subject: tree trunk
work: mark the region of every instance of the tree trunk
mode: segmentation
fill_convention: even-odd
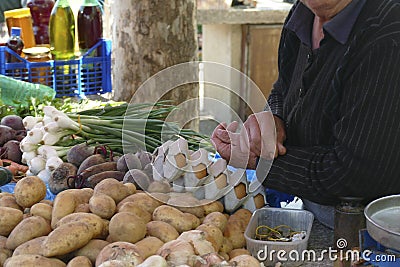
[[[197,56],[196,7],[195,0],[114,0],[111,4],[111,12],[113,16],[113,87],[115,100],[129,101],[141,84],[153,75],[166,68],[177,64],[196,60]],[[177,104],[189,99],[198,97],[198,87],[194,85],[181,87],[172,91],[162,98],[172,100]],[[153,88],[146,93],[146,98],[139,101],[153,100],[158,88]],[[192,109],[197,112],[197,108]]]

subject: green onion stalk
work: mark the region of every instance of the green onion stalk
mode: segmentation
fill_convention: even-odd
[[[130,152],[134,152],[138,150],[145,150],[152,152],[164,142],[171,139],[183,138],[187,140],[190,149],[196,150],[202,147],[210,150],[212,146],[207,137],[195,131],[188,129],[180,129],[175,122],[168,122],[164,120],[176,107],[164,101],[156,104],[123,104],[119,106],[107,106],[100,109],[88,110],[77,113],[66,114],[57,112],[53,110],[48,115],[52,112],[52,119],[57,123],[60,128],[59,135],[59,141],[50,145],[62,146],[64,141],[66,146],[70,146],[71,138],[65,140],[61,139],[66,136],[72,136],[75,143],[84,142],[88,142],[92,144],[97,144],[106,145],[116,152],[124,153],[123,148]]]

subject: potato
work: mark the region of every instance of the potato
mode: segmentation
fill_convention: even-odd
[[[164,193],[150,193],[149,195],[153,198],[162,203],[167,203],[170,197],[168,194]]]
[[[152,214],[154,210],[158,207],[162,205],[162,202],[161,202],[149,195],[145,193],[137,193],[127,197],[117,204],[117,210],[126,202],[132,202],[136,203],[137,206],[148,212]]]
[[[51,232],[42,245],[43,249],[43,255],[46,257],[51,257],[60,255],[64,255],[80,248],[84,246],[92,239],[93,235],[93,227],[87,223],[79,221],[76,221],[61,225]]]
[[[223,252],[219,252],[218,254],[223,258],[224,258],[225,261],[229,261],[229,255],[227,253]]]
[[[94,214],[90,213],[73,213],[64,217],[56,224],[56,228],[61,227],[59,226],[64,225],[73,222],[83,222],[88,224],[92,229],[93,238],[98,238],[103,236],[103,232],[104,224],[103,220],[98,216]]]
[[[222,231],[224,231],[225,228],[227,223],[227,218],[220,212],[213,212],[209,214],[208,214],[203,221],[203,224],[210,224],[214,225],[220,229]]]
[[[136,188],[135,184],[131,183],[125,183],[124,186],[128,188],[129,194],[131,195],[136,193]]]
[[[0,192],[0,199],[3,197],[8,196],[12,196],[13,197],[15,196],[11,193],[7,192]]]
[[[230,259],[232,259],[238,256],[243,255],[251,255],[249,251],[245,249],[235,249],[228,252],[228,254]]]
[[[0,207],[0,235],[3,236],[8,236],[17,224],[21,222],[23,218],[23,214],[21,210],[16,209],[8,207]]]
[[[204,216],[204,209],[201,205],[201,204],[198,199],[192,196],[189,196],[185,194],[180,195],[182,196],[176,196],[169,199],[167,204],[172,206],[185,213],[189,213],[194,215],[199,218],[203,218]]]
[[[83,247],[73,252],[74,257],[75,256],[84,256],[88,258],[92,263],[93,264],[95,264],[97,255],[99,254],[102,249],[110,243],[104,240],[98,239],[93,239],[91,240],[90,240],[88,244],[87,244]]]
[[[148,212],[137,206],[135,203],[131,202],[126,202],[128,203],[125,203],[120,207],[119,212],[130,212],[143,219],[144,222],[147,223],[151,221],[152,217],[152,215]]]
[[[22,211],[23,209],[22,207],[18,205],[14,196],[4,196],[0,198],[0,207],[8,207],[18,209]]]
[[[103,180],[96,185],[94,189],[94,194],[105,194],[109,196],[117,203],[131,194],[131,190],[127,187],[121,182],[113,178],[108,178]]]
[[[3,236],[0,235],[0,248],[5,248],[6,246],[7,237]]]
[[[221,212],[221,214],[224,210],[224,207],[222,203],[220,201],[216,201],[210,202],[210,200],[205,200],[207,199],[199,201],[202,203],[206,203],[201,207],[203,207],[205,215],[206,216],[211,213],[214,212]]]
[[[173,240],[167,243],[166,243],[158,250],[157,254],[163,257],[167,260],[168,264],[172,266],[181,266],[181,265],[185,266],[190,263],[193,259],[195,252],[193,247],[188,241],[182,240]]]
[[[12,250],[10,250],[6,248],[6,244],[7,238],[3,236],[0,236],[0,266],[4,266],[3,265],[7,258],[11,257],[12,255]]]
[[[109,225],[110,221],[105,219],[103,219],[103,230],[101,235],[102,239],[103,239],[109,235]]]
[[[46,240],[47,236],[42,236],[30,240],[20,245],[14,250],[13,255],[13,256],[22,255],[37,255],[35,254],[41,255],[42,253],[42,245],[45,240]]]
[[[158,255],[154,255],[149,257],[141,264],[137,266],[139,267],[168,267],[168,265],[165,259],[162,257]]]
[[[94,194],[94,190],[91,188],[84,188],[80,189],[69,189],[68,191],[72,192],[76,199],[77,204],[88,203],[90,199],[93,195]]]
[[[52,219],[51,223],[53,230],[57,222],[62,218],[69,214],[73,213],[81,203],[82,204],[85,204],[89,202],[89,200],[93,194],[93,189],[87,188],[81,189],[70,189],[60,192],[56,197],[53,204]],[[79,209],[83,208],[82,210],[88,211],[85,205],[82,205]]]
[[[156,237],[149,236],[145,238],[135,243],[135,244],[137,247],[139,253],[143,259],[146,259],[151,256],[156,254],[159,248],[165,243]]]
[[[234,264],[234,266],[241,267],[247,267],[252,266],[257,267],[261,266],[260,262],[256,259],[253,257],[249,255],[240,255],[231,259],[229,262],[230,263]]]
[[[114,214],[116,210],[116,206],[115,202],[110,196],[103,194],[96,194],[91,197],[89,201],[89,206],[90,212],[94,213],[95,214],[104,219],[110,219]]]
[[[170,241],[174,240],[178,238],[179,234],[175,228],[171,225],[165,222],[161,221],[151,221],[146,224],[147,235],[151,236],[156,237],[162,241],[162,242],[166,243]]]
[[[51,221],[52,213],[52,206],[49,205],[44,203],[35,203],[30,209],[30,215],[35,216],[39,216],[49,221]]]
[[[99,254],[96,259],[95,267],[97,267],[104,262],[112,260],[118,260],[130,262],[131,266],[135,266],[143,262],[143,258],[141,257],[139,253],[136,245],[126,242],[114,242],[104,247]],[[115,266],[121,266],[120,264]]]
[[[77,256],[68,262],[67,267],[92,267],[92,262],[87,257],[83,256]]]
[[[255,202],[255,207],[256,209],[260,209],[264,207],[266,205],[265,198],[263,194],[260,193],[258,194],[254,196],[253,195],[254,204]]]
[[[19,256],[14,256],[6,260],[4,267],[15,267],[19,266],[28,267],[39,267],[37,266],[44,267],[66,267],[65,263],[58,259],[51,258],[47,258],[40,255],[17,255]]]
[[[97,267],[131,267],[135,265],[130,264],[130,262],[122,260],[109,260],[104,262],[100,265]]]
[[[6,260],[12,256],[12,251],[8,249],[4,248],[1,248],[0,246],[0,266],[3,266]]]
[[[41,201],[38,203],[43,203],[49,205],[49,206],[53,206],[53,201],[45,199]]]
[[[19,180],[16,184],[14,190],[14,194],[17,202],[21,207],[28,208],[44,199],[46,196],[46,185],[39,177],[35,176],[28,176]]]
[[[228,238],[232,243],[234,249],[241,248],[245,247],[246,243],[244,236],[244,233],[252,215],[250,211],[246,209],[240,209],[237,211],[229,217],[227,225],[224,231],[224,236]]]
[[[203,256],[203,255],[207,255],[213,253],[215,253],[215,250],[211,242],[206,239],[206,237],[207,233],[203,231],[199,230],[192,230],[184,232],[178,237],[177,241],[178,240],[184,240],[188,242],[192,245],[196,255]]]
[[[219,251],[219,253],[228,253],[233,250],[233,246],[231,241],[229,240],[231,239],[229,239],[224,236],[223,239],[223,241]]]
[[[80,213],[78,212],[85,213],[90,213],[90,207],[88,203],[80,203],[82,204],[78,204],[75,208],[74,213]]]
[[[21,221],[12,231],[8,237],[6,245],[8,249],[14,250],[16,248],[20,245],[34,238],[48,235],[51,231],[51,227],[49,221],[39,216],[32,216]]]
[[[232,221],[228,220],[228,223],[224,231],[224,236],[231,241],[232,245],[234,249],[241,248],[245,247],[246,243],[246,241],[244,235],[245,227],[243,227],[244,224],[245,223],[237,220]]]
[[[200,221],[197,217],[193,215],[188,213],[184,213],[173,207],[165,205],[162,205],[154,210],[152,217],[156,221],[162,221],[166,222],[170,224],[180,233],[194,229],[200,225]]]
[[[204,224],[203,224],[196,228],[196,230],[200,230],[205,232],[206,234],[206,239],[210,242],[211,242],[215,250],[215,251],[219,251],[220,247],[221,248],[223,241],[223,234],[221,230],[216,226],[209,224],[210,225]]]
[[[147,192],[152,193],[167,193],[171,191],[171,185],[168,183],[170,182],[162,181],[153,181],[148,185],[147,190]],[[146,187],[144,187],[145,188],[146,190]]]
[[[53,229],[55,228],[58,221],[64,217],[74,212],[77,202],[75,198],[75,196],[72,191],[68,190],[59,193],[56,197],[53,204],[52,216],[51,225]]]
[[[115,242],[118,241],[122,241],[134,243],[144,238],[146,234],[146,225],[144,221],[139,217],[132,213],[126,212],[119,212],[111,218],[109,226],[109,233],[111,240]]]
[[[237,184],[239,185],[234,186],[234,191],[236,196],[239,200],[244,198],[246,195],[247,197],[246,186],[245,184],[241,182],[241,183]]]
[[[246,228],[251,218],[252,214],[249,210],[245,209],[240,209],[235,212],[235,213],[230,216],[229,221],[232,221],[236,220],[240,221],[244,223],[245,227]]]

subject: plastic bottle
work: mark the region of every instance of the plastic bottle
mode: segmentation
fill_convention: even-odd
[[[50,47],[53,59],[58,60],[68,60],[74,57],[75,33],[75,21],[73,13],[68,0],[58,0],[55,4],[52,10],[50,18],[49,31],[50,43]]]
[[[55,3],[54,0],[28,0],[27,5],[30,9],[33,22],[33,30],[35,37],[36,45],[49,44],[49,27],[50,15]]]
[[[102,17],[103,11],[100,3],[96,0],[84,0],[79,10],[78,15],[78,32],[79,48],[82,54],[85,52],[96,44],[102,36],[103,29],[102,24]]]
[[[12,27],[11,30],[11,35],[6,44],[6,46],[12,50],[19,55],[21,55],[22,51],[22,50],[24,47],[24,43],[21,38],[21,28],[17,27]],[[10,54],[8,54],[7,57],[7,62],[18,62],[19,60],[14,56]]]

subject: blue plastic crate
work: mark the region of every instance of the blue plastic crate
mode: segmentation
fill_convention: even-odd
[[[31,62],[21,57],[9,48],[4,46],[0,46],[0,74],[20,80],[36,83],[40,83],[45,84],[53,88],[56,92],[56,97],[62,97],[66,96],[71,97],[77,96],[82,98],[86,95],[103,94],[112,91],[111,78],[111,40],[102,39],[93,47],[78,59],[62,61],[56,61],[52,60],[45,62]],[[13,63],[7,63],[7,54],[11,55]],[[98,56],[91,56],[96,50]]]

